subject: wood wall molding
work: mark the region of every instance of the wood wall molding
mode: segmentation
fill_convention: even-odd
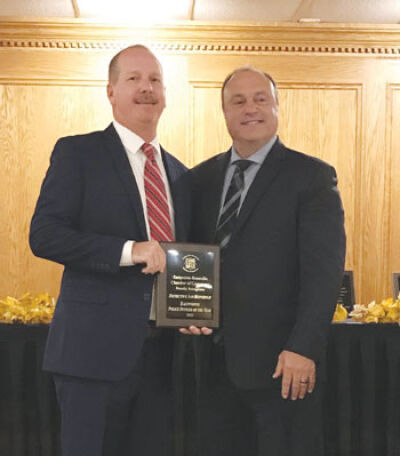
[[[148,43],[153,48],[162,52],[244,54],[281,53],[310,53],[400,56],[400,25],[321,24],[299,24],[293,23],[281,24],[259,23],[231,24],[223,23],[183,22],[173,25],[163,25],[151,27],[143,27],[74,20],[59,20],[25,21],[12,19],[0,19],[0,48],[75,49],[104,49],[117,50],[137,41]]]
[[[95,80],[83,79],[69,79],[63,78],[53,79],[49,79],[41,78],[43,79],[21,78],[10,79],[8,78],[0,78],[0,85],[23,86],[65,86],[88,87],[105,87],[108,81],[104,79]]]
[[[291,53],[354,54],[368,55],[369,54],[390,56],[391,55],[400,56],[400,47],[371,47],[337,46],[266,45],[236,44],[187,44],[169,43],[151,42],[150,47],[155,50],[163,52],[196,53],[221,53],[225,54],[238,53],[248,54]],[[0,40],[0,48],[31,48],[44,49],[48,48],[69,49],[94,49],[116,50],[121,49],[130,45],[132,41],[105,42],[95,41],[48,41],[16,40]]]
[[[387,104],[386,143],[387,147],[386,154],[389,171],[387,173],[386,186],[388,195],[390,195],[387,215],[388,219],[387,223],[390,228],[387,232],[387,240],[389,256],[386,266],[387,273],[391,273],[396,271],[400,271],[400,238],[399,234],[400,228],[400,215],[399,211],[400,189],[400,135],[399,131],[400,111],[400,83],[396,84],[392,83],[387,85]]]

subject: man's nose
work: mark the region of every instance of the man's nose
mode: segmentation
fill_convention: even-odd
[[[144,92],[152,92],[153,90],[153,85],[151,80],[147,79],[142,79],[140,83],[140,90]]]
[[[248,100],[245,104],[244,108],[246,113],[252,114],[250,113],[256,113],[258,109],[258,107],[256,103],[252,100]]]

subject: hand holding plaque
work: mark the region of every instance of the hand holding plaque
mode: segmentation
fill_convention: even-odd
[[[192,244],[186,243],[160,243],[165,252],[167,264],[164,272],[160,273],[156,278],[155,291],[156,326],[181,328],[190,326],[214,328],[219,326],[219,247],[215,245]]]

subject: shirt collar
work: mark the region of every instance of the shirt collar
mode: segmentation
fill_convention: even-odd
[[[264,145],[247,159],[261,166],[271,149],[275,142],[277,138],[276,134],[269,142]],[[243,159],[237,152],[234,147],[235,146],[232,146],[232,150],[230,162],[230,166],[234,162],[238,160],[242,160]]]
[[[145,142],[142,138],[124,126],[119,123],[114,119],[113,121],[113,125],[119,136],[124,147],[128,153],[134,154],[140,151],[141,147]],[[161,151],[159,142],[156,136],[150,143],[156,150],[156,154],[161,156]]]

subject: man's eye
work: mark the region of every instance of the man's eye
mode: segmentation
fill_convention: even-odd
[[[265,103],[267,102],[267,98],[265,97],[257,97],[256,100],[257,103]]]
[[[136,80],[139,79],[135,76],[132,76],[128,79],[131,80]]]
[[[244,103],[244,100],[236,100],[232,103],[235,105],[239,105]]]

